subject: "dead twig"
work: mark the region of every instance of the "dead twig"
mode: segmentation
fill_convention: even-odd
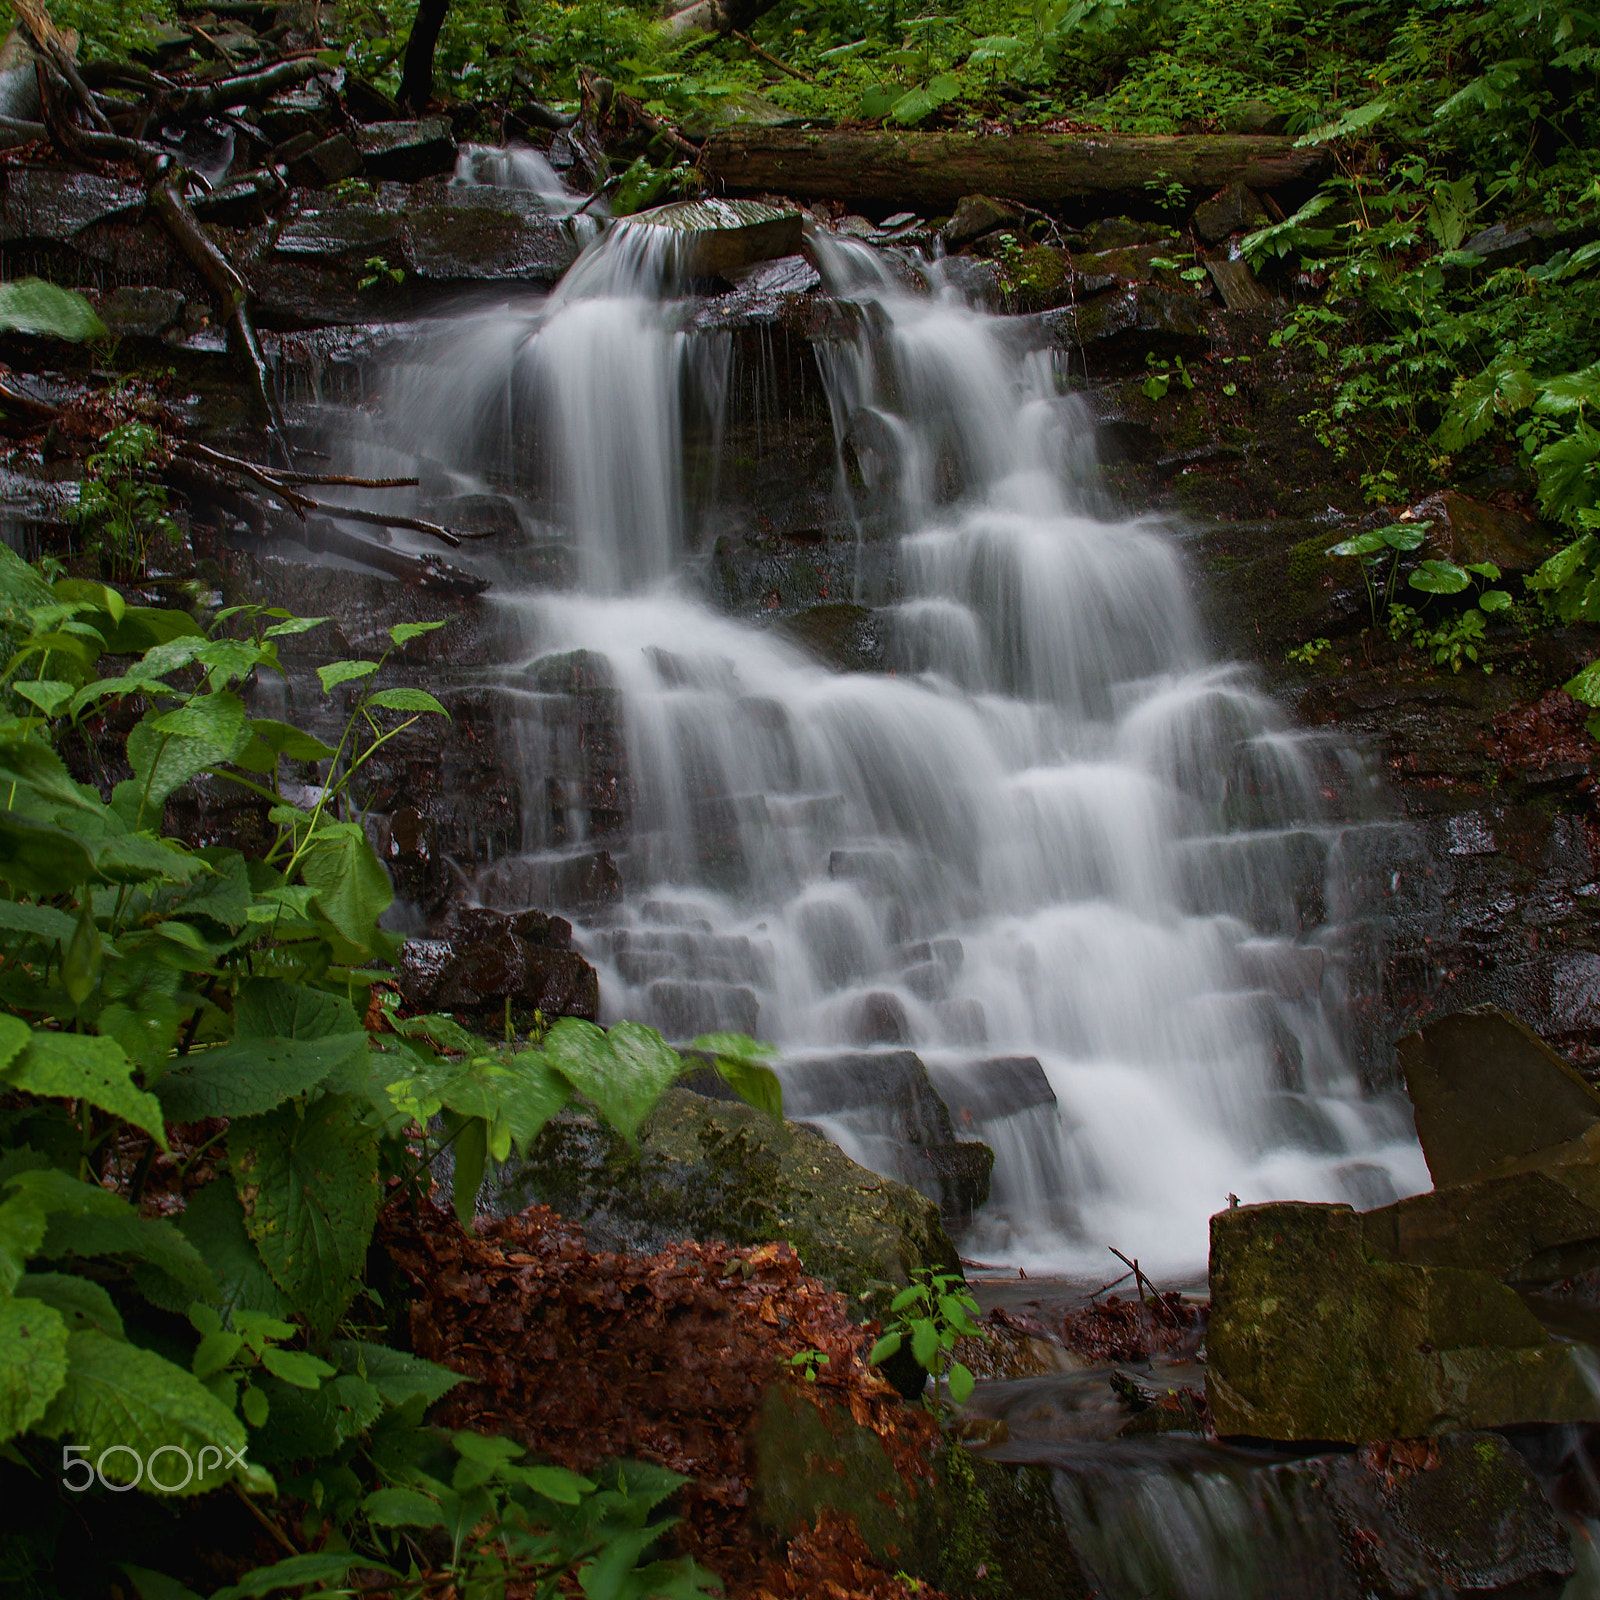
[[[1131,1259],[1114,1247],[1108,1247],[1109,1251],[1132,1270],[1136,1285],[1136,1289],[1142,1304],[1146,1299],[1144,1286],[1150,1282],[1143,1274],[1136,1259]],[[1150,1293],[1153,1297],[1155,1292],[1153,1284],[1150,1284]]]
[[[282,472],[277,475],[281,482],[292,485],[331,485],[377,489],[388,488],[406,488],[419,486],[420,479],[413,477],[379,478],[366,478],[343,475]]]
[[[701,149],[687,139],[674,127],[646,110],[637,100],[626,94],[614,91],[612,99],[614,105],[626,113],[629,118],[645,128],[690,162],[698,162]]]
[[[65,81],[93,127],[103,133],[111,133],[110,123],[98,106],[79,72],[71,52],[56,28],[42,0],[13,0],[14,10],[33,43],[36,51]]]
[[[729,29],[730,34],[752,53],[780,71],[802,82],[816,84],[815,78],[783,61],[759,45],[747,34],[737,29]]]

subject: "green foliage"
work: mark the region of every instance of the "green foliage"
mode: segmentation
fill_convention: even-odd
[[[156,430],[147,424],[131,422],[112,427],[101,442],[101,449],[88,458],[76,513],[89,550],[102,552],[114,569],[135,573],[145,569],[153,540],[176,541],[178,529],[166,512],[167,491],[148,477],[148,472],[161,456],[161,439]]]
[[[0,684],[0,1152],[0,1444],[49,1480],[60,1451],[94,1490],[201,1493],[222,1485],[301,1494],[339,1529],[338,1548],[247,1576],[234,1593],[339,1581],[352,1565],[396,1573],[396,1593],[418,1593],[418,1530],[444,1526],[463,1593],[500,1594],[514,1573],[553,1596],[574,1574],[589,1596],[700,1595],[710,1580],[691,1565],[650,1556],[668,1522],[655,1514],[679,1479],[628,1465],[595,1482],[517,1461],[517,1447],[428,1429],[423,1412],[457,1381],[445,1370],[362,1337],[367,1255],[385,1182],[424,1183],[443,1142],[454,1143],[456,1207],[468,1227],[486,1166],[527,1148],[544,1123],[578,1093],[629,1138],[686,1065],[652,1029],[561,1021],[535,1038],[491,1046],[446,1017],[398,1018],[375,1035],[364,1024],[374,972],[398,947],[380,923],[393,891],[362,825],[360,798],[372,754],[424,717],[447,714],[426,690],[381,686],[389,657],[325,665],[321,685],[344,704],[343,732],[331,746],[283,722],[253,718],[238,689],[248,675],[281,673],[277,642],[320,623],[257,607],[235,607],[207,620],[134,605],[105,584],[41,576],[0,549],[0,616],[11,651]],[[256,796],[273,827],[262,851],[189,847],[163,831],[167,801],[202,774]],[[760,1044],[719,1034],[696,1042],[733,1085],[778,1115],[782,1097]],[[141,1212],[139,1195],[154,1154],[171,1148],[191,1170],[178,1223]],[[113,782],[83,732],[109,712],[126,727],[130,777]],[[60,750],[89,751],[96,784],[77,780]],[[283,761],[312,764],[313,785],[285,787]],[[138,1574],[140,1593],[177,1592],[160,1574]],[[440,624],[394,626],[393,649]]]
[[[1419,549],[1432,524],[1426,520],[1390,524],[1362,533],[1328,548],[1325,553],[1330,557],[1359,559],[1369,602],[1372,625],[1377,626],[1380,610],[1391,604],[1402,557]]]
[[[941,1384],[947,1379],[952,1399],[960,1405],[970,1396],[975,1380],[969,1368],[953,1358],[954,1345],[961,1337],[984,1338],[988,1336],[976,1320],[978,1308],[960,1275],[937,1273],[927,1268],[917,1268],[911,1284],[896,1295],[888,1311],[894,1325],[878,1339],[869,1355],[869,1365],[877,1365],[897,1353],[907,1341],[918,1364],[935,1378],[934,1406],[939,1410]]]
[[[0,333],[12,331],[51,337],[78,343],[107,336],[107,329],[84,296],[37,278],[21,278],[0,284]]]

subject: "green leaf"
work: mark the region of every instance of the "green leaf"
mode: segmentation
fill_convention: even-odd
[[[1566,693],[1583,704],[1600,706],[1600,660],[1597,660],[1562,686]]]
[[[40,1432],[82,1444],[108,1481],[132,1482],[136,1463],[142,1462],[146,1470],[159,1461],[157,1485],[185,1495],[212,1490],[241,1473],[231,1462],[244,1453],[247,1443],[244,1425],[190,1373],[150,1351],[95,1331],[82,1331],[67,1337],[67,1379],[44,1416]],[[182,1483],[185,1450],[196,1470],[187,1483]],[[203,1470],[201,1449],[207,1446]]]
[[[90,904],[85,901],[72,936],[64,950],[61,971],[63,985],[74,1005],[81,1007],[98,986],[103,962],[103,951],[98,927]]]
[[[361,1436],[383,1413],[384,1403],[376,1389],[362,1379],[346,1374],[335,1378],[314,1389],[300,1388],[268,1375],[259,1380],[258,1392],[269,1402],[268,1416],[251,1449],[265,1465],[333,1454],[346,1441]]]
[[[398,646],[402,646],[413,639],[444,627],[453,619],[447,618],[438,621],[414,623],[404,623],[392,625],[388,631],[393,642]]]
[[[336,1369],[308,1352],[281,1349],[276,1346],[269,1346],[262,1353],[262,1365],[275,1377],[298,1388],[313,1390],[320,1388],[324,1379],[335,1375]]]
[[[1565,415],[1591,408],[1600,411],[1600,361],[1586,368],[1540,381],[1540,395],[1534,406],[1534,411],[1549,415]]]
[[[413,712],[432,712],[449,718],[449,712],[434,696],[421,689],[400,687],[382,690],[369,697],[366,703],[368,707]]]
[[[61,680],[45,679],[16,682],[13,686],[16,693],[35,706],[47,716],[55,716],[72,697],[75,691],[74,685]]]
[[[1460,566],[1450,561],[1430,559],[1421,563],[1417,569],[1409,575],[1408,582],[1411,587],[1427,593],[1448,594],[1458,593],[1470,586],[1470,577]]]
[[[1507,592],[1499,590],[1487,590],[1478,598],[1479,608],[1486,613],[1493,614],[1510,609],[1513,604],[1512,596]]]
[[[344,683],[370,676],[378,670],[379,662],[367,660],[357,660],[329,664],[318,668],[318,674],[324,693],[331,693],[333,689]]]
[[[0,1445],[37,1425],[67,1379],[69,1330],[59,1311],[39,1298],[0,1299]]]
[[[952,1399],[958,1404],[964,1404],[972,1393],[975,1385],[974,1374],[961,1362],[953,1362],[947,1375],[947,1379]]]
[[[465,1379],[448,1369],[417,1356],[396,1350],[388,1346],[362,1341],[336,1341],[331,1350],[344,1370],[361,1376],[374,1386],[388,1405],[397,1407],[419,1396],[425,1406],[430,1406]]]
[[[1379,99],[1367,103],[1348,112],[1336,119],[1321,125],[1296,140],[1296,146],[1304,146],[1348,137],[1368,130],[1389,112],[1390,104],[1389,100]]]
[[[63,942],[71,938],[76,926],[75,920],[65,912],[54,907],[0,899],[0,931],[21,933],[52,943]],[[23,1026],[7,1016],[5,1023]],[[8,1060],[16,1053],[14,1049],[3,1058]],[[11,1034],[2,1035],[9,1040]]]
[[[0,811],[0,877],[15,893],[49,897],[70,893],[97,877],[96,865],[77,836],[60,828],[31,823],[13,811]]]
[[[54,1308],[63,1318],[68,1331],[96,1329],[116,1339],[124,1336],[123,1321],[111,1297],[101,1285],[79,1275],[50,1272],[25,1273],[15,1288],[16,1297],[36,1299]]]
[[[306,845],[299,867],[305,884],[316,892],[316,906],[340,934],[358,949],[372,951],[382,944],[377,921],[393,900],[393,889],[387,873],[359,824],[337,824],[319,829]]]
[[[1422,546],[1427,532],[1431,529],[1432,523],[1427,521],[1392,523],[1376,531],[1387,548],[1406,553],[1414,551]]]
[[[432,1528],[445,1525],[446,1520],[438,1502],[416,1490],[392,1487],[379,1489],[367,1495],[362,1502],[362,1511],[369,1521],[379,1526]]]
[[[632,1142],[640,1125],[666,1089],[682,1071],[681,1060],[655,1030],[633,1023],[617,1024],[608,1034],[595,1025],[566,1017],[552,1027],[544,1040],[544,1053],[549,1063],[595,1106],[605,1120]]]
[[[932,1370],[939,1352],[940,1344],[938,1333],[932,1321],[919,1319],[912,1326],[912,1353],[918,1363],[926,1369]]]
[[[475,1222],[477,1197],[483,1183],[487,1157],[487,1125],[483,1117],[474,1116],[457,1120],[458,1131],[453,1143],[452,1200],[456,1216],[464,1230],[472,1232]]]
[[[284,619],[264,629],[263,638],[274,638],[298,635],[316,629],[333,619],[327,616],[306,618],[290,616],[281,610],[271,609],[266,614],[280,617]]]
[[[1376,553],[1387,547],[1387,543],[1382,533],[1376,530],[1370,530],[1328,548],[1324,553],[1329,557],[1361,557]]]
[[[1022,40],[1008,35],[990,35],[977,39],[968,56],[968,65],[979,66],[994,62],[1008,63],[1015,57],[1026,53],[1027,47]]]
[[[131,1080],[132,1065],[122,1047],[109,1038],[36,1031],[24,1051],[0,1073],[0,1078],[9,1088],[42,1096],[81,1099],[148,1132],[164,1151],[168,1147],[160,1102],[154,1096],[135,1087]]]
[[[0,284],[0,332],[14,332],[56,338],[76,343],[108,337],[108,331],[86,298],[75,291],[64,289],[39,278],[26,277]]]
[[[289,724],[271,719],[256,718],[250,723],[252,739],[233,758],[235,764],[249,771],[263,773],[275,770],[278,759],[284,755],[292,760],[319,761],[332,758],[336,752],[321,741]]]
[[[873,1346],[868,1359],[868,1366],[876,1366],[898,1352],[903,1342],[903,1337],[900,1331],[891,1331],[878,1339]]]
[[[379,1202],[377,1135],[355,1121],[342,1097],[327,1096],[302,1108],[289,1106],[235,1123],[229,1136],[234,1182],[243,1210],[245,1225],[274,1281],[319,1338],[327,1335],[347,1306],[362,1275]]]
[[[127,1563],[120,1563],[120,1568],[133,1584],[139,1600],[200,1600],[199,1596],[178,1581],[163,1574]]]
[[[293,1308],[273,1280],[245,1229],[243,1210],[231,1183],[218,1179],[204,1184],[191,1196],[185,1210],[177,1220],[177,1228],[213,1270],[216,1280],[216,1304],[221,1310],[236,1317],[240,1311],[254,1311],[285,1318]]]
[[[23,1050],[31,1044],[34,1036],[29,1026],[18,1018],[0,1013],[0,1073],[4,1072]],[[8,905],[13,903],[3,902]]]
[[[550,1119],[566,1106],[570,1098],[570,1089],[566,1080],[554,1070],[542,1052],[535,1050],[518,1053],[504,1068],[499,1085],[499,1112],[519,1150],[525,1154],[534,1139]]]
[[[312,1584],[323,1586],[342,1580],[355,1567],[392,1575],[394,1569],[376,1562],[369,1556],[357,1553],[335,1554],[317,1552],[290,1557],[271,1566],[254,1569],[243,1577],[239,1583],[213,1592],[210,1600],[260,1600],[283,1589],[298,1589]]]
[[[179,1123],[196,1122],[212,1117],[242,1117],[264,1113],[317,1085],[334,1072],[347,1069],[358,1070],[368,1051],[368,1037],[363,1030],[319,1039],[298,1039],[241,1037],[221,1046],[188,1056],[182,1067],[168,1072],[155,1086],[167,1119]]]

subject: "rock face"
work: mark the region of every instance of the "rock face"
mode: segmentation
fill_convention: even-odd
[[[460,907],[440,937],[407,940],[397,969],[401,990],[408,1004],[418,1009],[463,1012],[501,1009],[508,1000],[517,1007],[537,1010],[548,1018],[569,1017],[597,1020],[599,1007],[598,977],[593,967],[571,947],[571,926],[563,919],[532,910],[511,916],[479,907]]]
[[[1435,1186],[1468,1183],[1542,1149],[1580,1139],[1600,1126],[1600,1095],[1528,1027],[1504,1012],[1489,1009],[1446,1017],[1403,1039],[1398,1046],[1399,1063],[1415,1110],[1417,1129]]]
[[[803,219],[798,211],[757,201],[702,199],[666,204],[637,214],[628,222],[628,227],[667,230],[675,239],[672,261],[678,272],[687,278],[726,276],[763,261],[788,256],[800,248]]]
[[[1486,1272],[1371,1259],[1360,1217],[1349,1207],[1279,1203],[1226,1210],[1212,1219],[1208,1399],[1218,1434],[1285,1440],[1348,1440],[1403,1438],[1522,1422],[1562,1422],[1594,1418],[1600,1406],[1572,1346],[1554,1343],[1516,1295]]]
[[[774,1120],[742,1104],[717,1101],[678,1087],[669,1091],[641,1130],[637,1155],[617,1135],[582,1113],[566,1113],[549,1123],[523,1163],[507,1166],[494,1206],[507,1213],[541,1201],[582,1226],[595,1248],[649,1252],[686,1237],[745,1245],[786,1239],[799,1252],[806,1270],[850,1297],[863,1316],[877,1314],[917,1266],[958,1272],[959,1263],[934,1203],[904,1185],[865,1170],[807,1126]]]

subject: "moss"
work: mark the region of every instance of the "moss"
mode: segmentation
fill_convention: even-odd
[[[1318,534],[1296,544],[1288,551],[1285,563],[1285,574],[1289,584],[1298,589],[1308,589],[1316,584],[1331,562],[1326,553],[1328,545],[1327,535]]]
[[[999,1600],[1015,1591],[1002,1579],[1001,1566],[993,1546],[993,1515],[990,1497],[980,1486],[970,1455],[959,1445],[950,1445],[944,1455],[942,1479],[946,1503],[940,1529],[937,1586],[953,1594]]]

